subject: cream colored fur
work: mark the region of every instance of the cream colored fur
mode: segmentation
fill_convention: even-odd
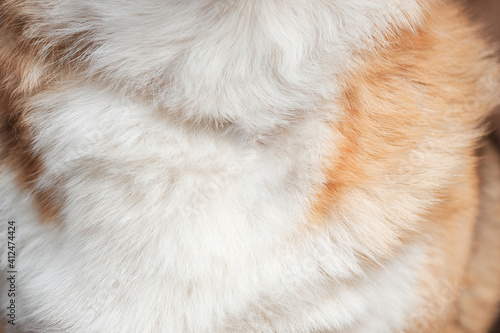
[[[424,236],[399,242],[401,224],[412,233],[424,210],[439,201],[437,193],[452,182],[451,173],[461,172],[463,157],[445,156],[473,143],[478,132],[471,130],[464,142],[443,139],[450,149],[424,149],[424,164],[442,158],[442,168],[431,171],[423,183],[403,186],[396,178],[347,192],[339,209],[325,217],[325,224],[311,224],[311,204],[325,182],[325,161],[341,149],[331,125],[345,120],[346,110],[340,99],[350,73],[363,67],[364,53],[384,57],[377,49],[391,46],[392,36],[405,29],[415,33],[423,23],[428,4],[422,1],[342,0],[141,1],[47,0],[19,2],[18,6],[29,23],[20,36],[34,48],[29,75],[23,75],[17,89],[25,123],[30,125],[30,149],[41,158],[41,171],[26,189],[16,177],[16,170],[6,164],[0,171],[2,221],[0,259],[1,273],[6,271],[6,219],[17,221],[18,308],[16,332],[74,333],[135,332],[403,332],[414,313],[426,301],[420,292],[421,272],[432,253]],[[51,199],[61,203],[58,215],[41,222],[34,193],[53,192]],[[1,306],[7,303],[5,286],[0,295]]]

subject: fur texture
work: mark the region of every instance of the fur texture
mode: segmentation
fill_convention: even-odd
[[[498,100],[500,70],[492,54],[455,2],[400,0],[292,0],[190,1],[4,0],[0,6],[0,72],[2,76],[0,190],[2,217],[17,222],[18,273],[17,326],[23,332],[347,332],[486,332],[500,297],[500,286],[471,277],[488,266],[493,276],[500,277],[495,251],[473,250],[474,228],[487,219],[492,235],[500,223],[490,211],[496,204],[495,194],[481,195],[475,148],[483,133],[481,123]],[[0,249],[0,275],[7,271],[6,245]],[[477,317],[468,307],[479,300],[485,315]],[[489,298],[478,296],[477,288],[487,285]],[[3,286],[0,304],[8,302]],[[6,243],[7,230],[1,230],[2,244]]]

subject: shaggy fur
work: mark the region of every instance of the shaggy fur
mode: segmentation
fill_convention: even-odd
[[[500,70],[491,50],[480,38],[459,4],[452,1],[396,0],[292,0],[188,1],[5,0],[0,2],[1,145],[0,188],[2,218],[0,274],[7,272],[6,219],[17,222],[17,331],[62,333],[113,332],[486,332],[500,300],[500,251],[493,241],[500,236],[498,168],[494,167],[496,150],[488,146],[481,171],[476,147],[484,133],[482,122],[498,101]],[[0,304],[8,304],[6,285],[2,285]]]

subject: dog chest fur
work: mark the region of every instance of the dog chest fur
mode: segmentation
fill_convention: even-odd
[[[440,25],[428,18],[427,6],[417,1],[184,1],[81,1],[8,1],[2,13],[14,22],[28,22],[18,33],[2,26],[3,38],[15,46],[3,46],[6,108],[25,150],[36,156],[37,164],[18,154],[19,171],[6,161],[2,170],[2,209],[19,223],[19,271],[26,272],[19,284],[21,292],[19,322],[27,329],[61,332],[299,331],[382,332],[405,330],[411,310],[420,307],[425,298],[419,283],[428,269],[428,238],[415,236],[426,217],[460,179],[469,186],[472,147],[479,132],[469,126],[482,116],[458,109],[454,97],[464,98],[464,110],[474,102],[466,93],[481,74],[465,74],[439,57],[432,29],[453,35],[441,44],[455,42],[450,23],[460,19],[455,6],[443,7],[451,12]],[[465,61],[476,60],[479,73],[490,64],[473,51],[449,48],[446,55],[460,53]],[[36,178],[19,185],[20,173],[36,164]],[[37,201],[58,202],[43,219]],[[15,43],[15,35],[34,49],[34,55]],[[451,88],[438,97],[432,95],[433,85]],[[421,60],[421,53],[433,58],[437,66]],[[13,148],[4,143],[3,155],[12,155]],[[18,51],[33,55],[27,58],[13,57]],[[476,109],[487,110],[487,96]],[[457,131],[440,125],[454,124]],[[450,84],[458,78],[463,85]]]

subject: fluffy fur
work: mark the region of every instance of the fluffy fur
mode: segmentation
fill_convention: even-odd
[[[473,250],[474,228],[487,224],[492,227],[476,233],[498,233],[496,185],[480,191],[475,148],[482,134],[481,123],[498,99],[500,70],[490,51],[455,2],[400,0],[187,1],[3,0],[0,6],[0,72],[2,76],[1,217],[17,221],[18,331],[63,333],[99,332],[486,332],[500,298],[500,286],[471,277],[487,267],[492,275],[500,278],[499,251]],[[0,275],[7,271],[6,245],[0,248]],[[481,303],[482,317],[468,308]],[[0,296],[3,305],[7,302],[5,287]],[[485,180],[498,171],[485,171]],[[2,245],[8,232],[2,229]]]

